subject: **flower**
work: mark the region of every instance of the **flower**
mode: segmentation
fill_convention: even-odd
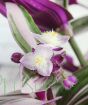
[[[2,0],[5,2],[13,2],[19,5],[21,5],[27,9],[27,10],[31,15],[36,23],[42,31],[46,31],[54,29],[55,30],[65,24],[67,24],[67,22],[73,18],[71,14],[65,9],[59,5],[54,3],[55,2],[53,2],[49,0]],[[6,10],[4,6],[3,10],[5,15],[6,15]],[[3,13],[2,11],[2,7],[1,6],[0,12]],[[3,2],[0,2],[1,5],[3,5]]]
[[[43,46],[44,45],[38,45],[36,49],[35,48],[35,52],[32,52],[28,53],[22,57],[20,61],[23,66],[31,70],[37,70],[38,73],[43,76],[50,76],[51,72],[52,72],[53,66],[51,60],[50,60],[53,55],[53,52],[51,48]]]
[[[66,41],[67,43],[70,37],[68,36],[63,35],[65,36],[63,36],[58,33],[54,31],[47,31],[45,32],[40,35],[34,33],[33,36],[42,43],[46,44],[54,49],[59,47],[59,48],[64,46],[66,43]]]
[[[74,76],[68,76],[67,78],[63,80],[63,82],[65,89],[69,89],[75,85],[76,83],[77,85],[77,78]]]

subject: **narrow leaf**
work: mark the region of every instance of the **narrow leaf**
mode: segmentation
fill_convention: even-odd
[[[35,33],[37,34],[41,34],[41,32],[37,25],[35,23],[32,17],[27,11],[24,7],[20,6],[21,9],[25,17],[28,24],[30,30]]]
[[[86,28],[88,28],[88,16],[86,16],[75,20],[71,22],[71,24],[73,28],[74,33],[77,34],[77,33],[82,31]]]
[[[12,29],[13,36],[16,41],[23,50],[23,51],[27,53],[27,52],[31,51],[31,48],[23,38],[16,25],[14,21],[12,16],[10,15],[9,23],[10,25],[11,31]]]

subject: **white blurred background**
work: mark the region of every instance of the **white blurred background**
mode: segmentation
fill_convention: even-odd
[[[12,54],[12,53],[17,52],[22,52],[22,51],[16,43],[13,38],[10,30],[9,27],[7,19],[0,14],[0,76],[2,76],[8,81],[7,90],[3,89],[5,90],[2,89],[5,84],[2,84],[1,81],[1,77],[0,78],[0,89],[1,93],[0,94],[11,91],[13,91],[13,90],[15,87],[12,85],[11,85],[14,80],[15,79],[17,83],[16,86],[16,89],[20,89],[20,85],[17,85],[21,83],[20,82],[19,76],[16,75],[19,73],[19,65],[15,64],[16,63],[11,62],[10,58]],[[84,55],[87,53],[88,49],[88,30],[83,31],[85,32],[77,33],[79,34],[75,35],[75,38],[81,50]],[[87,16],[88,16],[88,9],[85,8],[78,5],[72,5],[68,7],[68,9],[74,17],[76,19],[80,17]],[[79,65],[79,63],[76,57],[69,44],[67,44],[66,47],[67,53],[69,54],[75,59],[74,62],[77,65]]]

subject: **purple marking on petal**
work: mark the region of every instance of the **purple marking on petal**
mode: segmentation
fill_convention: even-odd
[[[53,49],[55,51],[59,51],[63,49],[64,48],[59,48],[61,47]]]

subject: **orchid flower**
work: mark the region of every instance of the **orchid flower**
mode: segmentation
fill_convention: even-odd
[[[53,49],[62,47],[63,49],[63,47],[68,41],[70,37],[68,36],[63,35],[65,36],[63,36],[58,33],[54,31],[49,31],[45,32],[40,35],[34,33],[33,36],[42,43],[43,43],[53,48]]]
[[[50,60],[53,55],[53,52],[51,48],[40,45],[38,45],[35,50],[34,52],[31,52],[23,56],[20,61],[23,66],[31,70],[37,70],[38,73],[43,76],[50,76],[51,73],[53,68],[52,62]]]
[[[67,24],[68,21],[72,19],[72,17],[70,13],[65,9],[59,5],[54,3],[55,2],[53,2],[49,0],[3,0],[3,1],[2,3],[1,1],[0,3],[1,7],[0,5],[0,12],[5,14],[6,16],[6,8],[2,5],[5,4],[3,2],[10,2],[17,3],[15,4],[21,5],[26,8],[29,13],[30,13],[33,18],[35,22],[41,30],[42,31],[48,31],[54,29],[52,30],[56,30],[56,29],[61,27],[62,25]],[[2,7],[3,6],[3,9]]]

